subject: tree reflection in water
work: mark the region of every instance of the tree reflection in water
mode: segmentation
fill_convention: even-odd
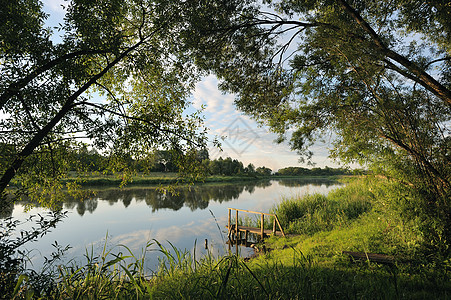
[[[134,199],[137,203],[145,202],[147,206],[151,207],[152,212],[162,209],[170,209],[176,211],[180,209],[184,206],[188,207],[193,211],[199,209],[204,209],[208,207],[210,201],[215,201],[220,203],[230,201],[238,198],[243,192],[254,193],[256,188],[265,188],[271,186],[271,179],[239,183],[215,184],[202,184],[189,187],[180,187],[175,189],[175,193],[163,192],[156,187],[142,187],[94,189],[95,196],[82,200],[71,197],[67,197],[64,202],[65,209],[75,209],[79,215],[83,216],[86,211],[93,213],[96,209],[98,205],[98,201],[107,201],[111,206],[121,201],[126,209]],[[306,180],[294,179],[276,179],[281,186],[290,187],[299,187],[308,184],[318,186],[324,186],[328,187],[338,182],[324,179],[310,179]],[[27,205],[26,200],[21,200],[20,204]]]

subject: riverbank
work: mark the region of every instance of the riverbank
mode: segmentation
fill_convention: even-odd
[[[288,237],[270,238],[264,241],[266,250],[255,258],[247,261],[230,253],[217,259],[210,256],[199,258],[191,251],[174,248],[167,249],[156,241],[150,241],[158,248],[153,250],[165,254],[160,267],[149,277],[143,263],[147,250],[140,256],[136,256],[125,248],[122,254],[114,255],[106,252],[100,257],[87,257],[86,265],[70,266],[60,266],[55,286],[49,292],[55,299],[106,298],[172,299],[377,299],[449,299],[451,295],[450,270],[449,259],[426,253],[422,246],[422,238],[415,220],[406,222],[387,204],[396,186],[381,180],[361,178],[349,180],[346,187],[330,192],[327,196],[310,195],[285,199],[272,210],[277,214]],[[367,260],[355,261],[342,251],[385,254],[393,257],[393,263],[382,264]]]
[[[311,195],[300,198],[287,198],[273,210],[279,217],[289,237],[273,237],[265,241],[266,251],[247,262],[234,256],[226,256],[215,262],[201,261],[194,271],[182,268],[163,272],[150,283],[152,298],[157,299],[186,297],[192,298],[252,299],[449,299],[451,295],[450,270],[449,259],[429,254],[422,248],[422,237],[414,220],[407,222],[403,220],[388,205],[390,189],[395,187],[392,183],[371,179],[362,179],[349,182],[347,186],[331,193],[327,196]],[[388,265],[369,260],[356,261],[342,251],[384,254],[394,258]]]
[[[177,173],[153,173],[149,174],[141,174],[129,176],[125,178],[117,175],[94,175],[75,177],[69,177],[60,181],[64,184],[75,182],[82,186],[119,186],[124,182],[126,186],[145,185],[164,185],[180,183],[184,183],[189,179],[180,178]],[[249,181],[263,178],[264,177],[250,176],[210,176],[193,181],[197,183],[206,182],[226,182]]]
[[[150,174],[141,174],[130,176],[124,179],[122,176],[112,175],[102,175],[94,174],[86,176],[74,177],[70,177],[60,180],[64,184],[75,182],[81,186],[120,186],[125,179],[125,186],[160,185],[166,185],[180,183],[185,183],[190,180],[184,178],[180,178],[177,173],[152,173]],[[197,179],[192,182],[197,184],[206,183],[219,183],[251,181],[257,180],[284,179],[306,180],[310,181],[315,180],[337,180],[343,176],[285,176],[277,175],[267,176],[255,175],[251,176],[247,175],[243,176],[238,175],[230,176],[224,176],[214,175]]]

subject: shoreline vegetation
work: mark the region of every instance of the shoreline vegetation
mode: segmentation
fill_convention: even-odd
[[[301,167],[288,167],[280,169],[276,172],[264,166],[256,167],[252,164],[245,166],[242,162],[228,157],[211,160],[207,158],[199,161],[200,169],[193,175],[184,176],[173,162],[167,158],[166,164],[154,162],[150,166],[139,160],[132,160],[127,163],[127,167],[120,171],[113,171],[106,167],[107,158],[100,155],[93,150],[89,155],[85,153],[79,157],[80,165],[72,166],[52,183],[54,187],[49,186],[48,188],[69,189],[75,190],[79,187],[85,187],[114,186],[118,187],[152,185],[172,185],[237,182],[267,179],[279,179],[292,178],[308,180],[335,180],[343,176],[350,176],[368,173],[364,170],[350,170],[342,168],[318,167],[310,169]],[[29,183],[23,182],[20,177],[12,180],[8,189],[30,188]],[[36,190],[36,185],[30,185]]]
[[[230,254],[217,258],[207,256],[199,259],[190,251],[164,247],[157,241],[151,241],[148,245],[164,255],[159,269],[153,271],[150,277],[144,266],[145,255],[152,255],[152,251],[143,251],[143,256],[136,256],[124,245],[118,255],[106,249],[101,256],[86,255],[86,264],[60,266],[46,277],[33,281],[31,277],[20,277],[10,295],[18,299],[30,296],[56,299],[124,299],[128,298],[143,299],[392,299],[449,299],[451,295],[451,264],[448,258],[427,251],[416,219],[405,222],[393,208],[403,192],[402,185],[385,179],[368,176],[342,178],[347,184],[325,196],[316,194],[285,199],[271,210],[277,214],[288,237],[270,237],[256,247],[262,249],[257,256],[250,260]],[[370,261],[354,261],[342,251],[386,254],[394,257],[393,264],[380,264]]]
[[[322,180],[337,180],[344,175],[332,175],[328,176],[320,175],[308,175],[306,176],[300,175],[233,175],[229,176],[221,175],[211,175],[192,182],[195,184],[212,183],[220,183],[261,180],[284,179]],[[177,176],[177,173],[157,173],[153,174],[146,174],[134,175],[127,179],[125,186],[146,185],[159,185],[180,183],[186,183],[186,180]],[[123,181],[122,176],[110,175],[101,175],[93,174],[91,175],[65,178],[60,180],[61,184],[76,183],[81,186],[120,186]]]
[[[289,167],[280,169],[273,173],[270,168],[262,167],[255,168],[251,163],[245,168],[242,163],[229,157],[224,159],[202,161],[204,168],[204,173],[194,179],[181,177],[176,171],[168,172],[159,171],[157,172],[142,172],[136,171],[129,173],[105,174],[99,171],[85,172],[81,174],[71,171],[66,178],[60,179],[60,182],[65,185],[75,183],[81,186],[93,186],[152,185],[159,185],[183,183],[192,183],[196,184],[209,183],[232,182],[249,181],[265,179],[279,179],[292,178],[310,180],[324,179],[331,180],[336,180],[343,176],[349,176],[366,173],[361,170],[356,170],[352,172],[346,169],[338,168],[316,168],[310,169],[299,167]]]

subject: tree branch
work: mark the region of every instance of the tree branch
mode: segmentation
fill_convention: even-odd
[[[113,67],[131,52],[135,50],[146,41],[141,39],[137,43],[130,47],[118,56],[102,70],[102,71],[95,75],[89,80],[67,99],[65,103],[57,114],[38,132],[34,136],[22,150],[10,166],[4,173],[0,180],[0,195],[5,190],[11,180],[15,175],[17,171],[22,165],[26,158],[33,153],[34,150],[39,146],[41,142],[49,133],[73,107],[75,100]],[[146,38],[150,38],[151,34]],[[154,34],[158,29],[153,32]]]
[[[342,7],[360,26],[364,30],[369,34],[377,48],[385,55],[403,66],[413,74],[409,78],[417,82],[425,88],[444,101],[447,105],[451,106],[451,91],[441,84],[421,68],[407,58],[388,48],[379,36],[373,29],[361,16],[361,15],[344,0],[337,0]],[[405,76],[406,72],[402,72],[401,75]]]
[[[422,155],[404,143],[400,140],[396,138],[383,133],[381,133],[381,136],[386,139],[390,141],[394,144],[408,152],[412,157],[413,158],[418,159],[418,160],[422,166],[423,165],[425,169],[434,174],[437,179],[442,183],[444,187],[448,187],[450,186],[450,182]]]
[[[31,81],[44,72],[49,70],[55,66],[67,60],[83,55],[108,53],[110,50],[81,50],[75,52],[69,53],[50,61],[43,65],[39,67],[33,71],[25,77],[15,82],[10,84],[0,96],[0,111],[10,98],[16,94],[23,88]]]
[[[97,81],[96,82],[95,84],[99,85],[102,88],[107,91],[108,95],[109,94],[119,107],[119,108],[121,111],[121,113],[125,115],[125,110],[122,103],[118,100],[114,94],[109,88],[102,84]]]
[[[193,144],[196,146],[202,146],[197,143],[191,140],[187,140],[184,136],[179,134],[178,132],[163,128],[148,120],[141,118],[120,113],[97,104],[85,101],[84,102],[80,102],[76,105],[82,104],[94,107],[114,115],[119,116],[126,119],[137,121],[145,123],[149,125],[158,131],[173,135],[179,138],[184,140],[189,143]]]

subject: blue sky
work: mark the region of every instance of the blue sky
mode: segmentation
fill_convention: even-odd
[[[212,75],[205,78],[197,84],[193,93],[191,100],[195,109],[199,109],[204,105],[205,126],[210,129],[211,140],[215,137],[226,137],[222,142],[222,152],[214,148],[210,148],[210,158],[229,157],[242,161],[246,165],[252,162],[256,167],[265,166],[270,168],[274,171],[287,166],[298,166],[307,167],[307,165],[298,163],[299,157],[295,152],[291,151],[288,144],[275,144],[274,142],[276,135],[269,132],[266,127],[259,127],[255,121],[238,111],[234,105],[234,95],[228,94],[224,94],[217,89],[218,80]],[[50,15],[47,21],[49,27],[54,27],[63,22],[64,10],[62,6],[66,2],[63,0],[44,0],[44,10]],[[316,144],[312,149],[314,153],[312,160],[318,167],[336,167],[339,165],[328,159],[328,149],[331,145],[329,142]],[[53,33],[57,34],[56,29]]]
[[[193,96],[193,106],[198,109],[203,105],[206,125],[210,130],[211,136],[226,137],[222,142],[222,153],[214,149],[210,150],[210,154],[211,158],[230,156],[239,160],[246,164],[252,163],[256,166],[265,166],[275,170],[288,166],[305,166],[307,165],[298,163],[299,157],[295,152],[291,151],[288,144],[275,144],[276,135],[269,132],[268,128],[259,126],[256,122],[236,109],[234,105],[234,100],[235,96],[230,94],[224,94],[217,89],[218,80],[212,75],[205,78],[197,84]],[[313,147],[314,154],[313,161],[318,167],[331,166],[338,166],[327,158],[329,145],[323,143],[319,143]]]

